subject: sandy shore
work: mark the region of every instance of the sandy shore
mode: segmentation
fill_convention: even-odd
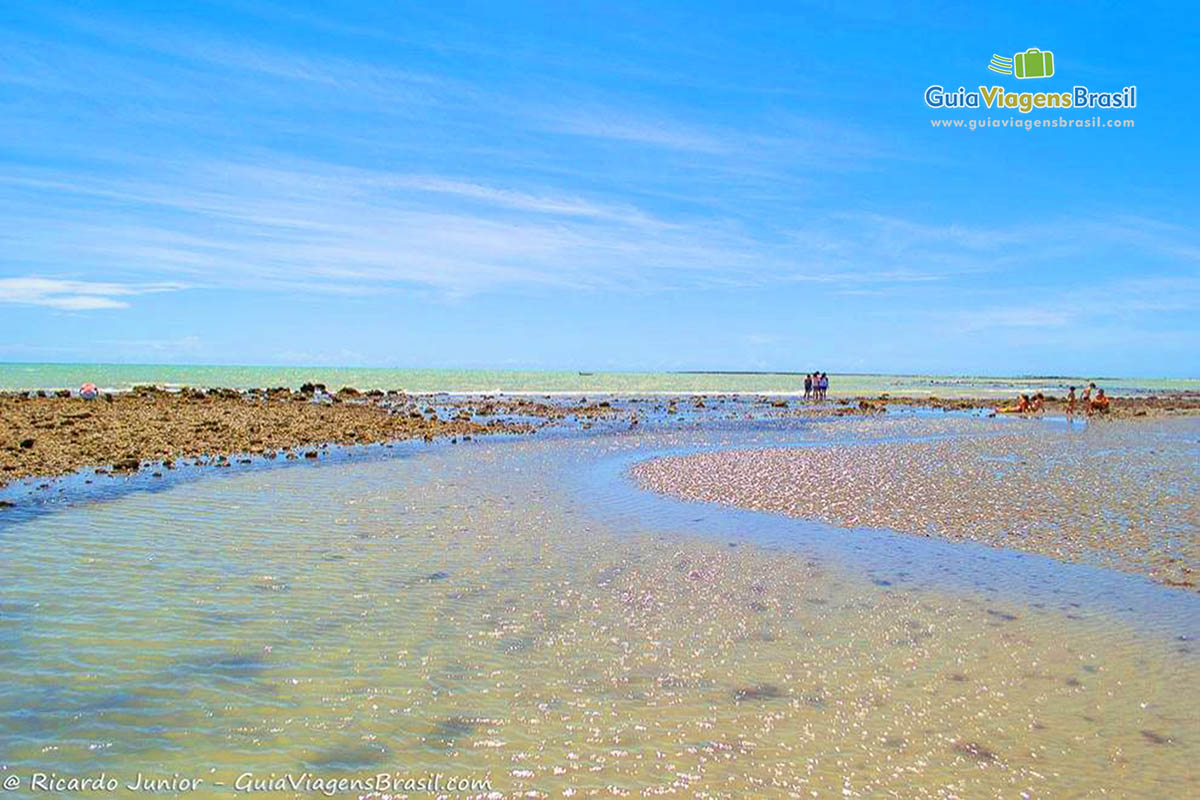
[[[534,430],[539,420],[600,417],[611,412],[601,404],[551,405],[524,399],[465,401],[403,395],[399,393],[343,391],[325,398],[325,402],[313,402],[313,394],[277,389],[243,392],[224,390],[168,392],[149,388],[90,400],[47,393],[0,394],[0,486],[22,477],[63,475],[88,466],[130,471],[152,465],[170,468],[181,459],[197,459],[220,466],[237,454],[300,458],[314,452],[309,448],[324,444],[365,444],[421,438],[464,437],[485,434],[521,434]]]
[[[1013,426],[979,419],[975,430],[987,436],[957,436],[943,441],[915,441],[714,452],[660,459],[636,465],[633,476],[646,488],[695,501],[713,502],[819,520],[840,526],[880,528],[1039,553],[1061,560],[1080,562],[1142,574],[1163,584],[1195,591],[1200,579],[1200,475],[1196,468],[1196,425],[1182,420],[1092,425],[1082,429],[1052,431],[1041,425]]]

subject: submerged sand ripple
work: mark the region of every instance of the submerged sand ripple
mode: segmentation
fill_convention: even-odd
[[[1028,604],[1009,593],[942,591],[915,581],[888,585],[808,554],[678,534],[671,516],[615,526],[580,508],[571,477],[638,441],[616,437],[530,439],[323,468],[248,472],[41,515],[6,528],[0,627],[0,744],[12,772],[191,774],[202,763],[207,780],[231,782],[243,772],[489,776],[495,797],[856,797],[861,798],[1198,797],[1200,683],[1193,643],[1137,630],[1094,609]],[[870,435],[883,421],[855,421],[854,428]],[[309,798],[313,793],[279,792],[263,796]]]
[[[1046,425],[1010,426],[979,420],[975,431],[996,436],[958,436],[942,441],[916,441],[711,452],[649,461],[633,467],[634,476],[647,488],[695,501],[714,502],[814,519],[851,527],[876,527],[1011,548],[1143,574],[1161,583],[1195,590],[1200,564],[1200,432],[1195,423],[1181,421],[1151,425],[1103,424],[1081,429],[1054,429]]]

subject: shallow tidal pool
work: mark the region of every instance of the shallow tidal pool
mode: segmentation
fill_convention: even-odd
[[[233,472],[28,516],[0,526],[0,762],[7,776],[109,774],[131,784],[138,774],[204,779],[198,792],[168,791],[158,796],[234,796],[241,777],[365,778],[381,773],[486,779],[491,796],[1130,797],[1200,795],[1200,659],[1193,638],[1200,623],[1200,598],[1130,575],[983,548],[675,501],[640,490],[626,475],[630,464],[655,455],[806,439],[816,445],[882,435],[876,422],[832,429],[802,422],[780,429],[663,430],[434,447],[400,457]],[[920,422],[896,428],[895,435],[921,437]],[[259,796],[309,796],[285,787]]]

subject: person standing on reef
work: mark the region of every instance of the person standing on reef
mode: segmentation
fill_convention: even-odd
[[[810,374],[806,374],[804,382],[804,399],[807,403],[811,398],[813,387],[813,376]]]
[[[819,380],[820,392],[820,397],[822,401],[826,400],[829,381],[827,373],[822,372]]]
[[[1071,385],[1066,400],[1066,413],[1068,418],[1072,418],[1074,415],[1076,407],[1076,387]]]

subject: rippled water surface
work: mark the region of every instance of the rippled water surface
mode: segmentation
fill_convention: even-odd
[[[1146,575],[1159,582],[1195,593],[1200,577],[1200,419],[1190,417],[1123,424],[1030,420],[997,420],[952,416],[936,421],[914,416],[903,419],[885,417],[809,425],[809,438],[832,434],[849,444],[839,445],[817,437],[821,446],[729,448],[640,462],[631,471],[643,486],[693,500],[734,505],[855,527],[869,527],[978,542]],[[925,436],[897,436],[906,430]]]
[[[181,774],[231,782],[240,772],[365,776],[382,770],[484,777],[503,796],[862,796],[933,797],[1192,796],[1200,795],[1200,665],[1192,639],[1200,622],[1196,597],[1133,576],[983,548],[683,503],[640,491],[625,477],[629,465],[650,455],[809,436],[813,443],[837,440],[828,430],[799,424],[792,430],[669,431],[443,447],[399,458],[234,473],[22,518],[0,527],[0,762],[13,772]]]

